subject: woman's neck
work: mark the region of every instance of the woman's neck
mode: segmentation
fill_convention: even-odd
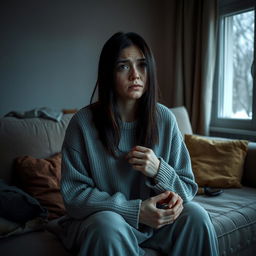
[[[128,102],[118,102],[118,107],[120,116],[122,121],[125,122],[132,122],[136,120],[136,119],[137,101],[130,101]]]

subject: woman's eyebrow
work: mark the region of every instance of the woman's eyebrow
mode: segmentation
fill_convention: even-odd
[[[145,62],[146,60],[146,58],[139,58],[141,59],[137,59],[137,61],[141,62]]]
[[[127,59],[120,59],[116,61],[116,64],[122,63],[126,63],[131,62]]]
[[[116,63],[116,64],[123,63],[128,63],[132,61],[129,59],[118,59]],[[144,58],[139,58],[135,60],[138,62],[144,62],[147,60]]]

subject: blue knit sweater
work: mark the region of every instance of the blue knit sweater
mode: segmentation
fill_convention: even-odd
[[[196,193],[197,188],[192,171],[189,154],[185,145],[174,116],[169,109],[158,103],[158,114],[159,144],[152,149],[160,160],[160,165],[158,173],[154,179],[146,177],[138,171],[134,170],[125,157],[128,152],[136,145],[135,140],[135,132],[136,122],[128,123],[121,123],[121,137],[119,147],[122,152],[116,160],[108,154],[99,139],[97,131],[92,120],[92,114],[89,107],[84,108],[74,115],[68,126],[65,137],[62,150],[62,168],[61,191],[68,214],[73,218],[79,219],[83,219],[96,212],[106,210],[113,211],[119,214],[133,227],[138,228],[139,224],[139,214],[141,202],[149,197],[168,190],[176,192],[183,198],[184,202],[191,200]]]

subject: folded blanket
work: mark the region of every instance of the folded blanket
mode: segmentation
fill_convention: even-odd
[[[26,118],[33,118],[37,117],[54,120],[59,122],[61,120],[63,113],[62,111],[59,111],[44,107],[42,108],[36,108],[32,110],[23,112],[16,111],[12,111],[6,114],[5,117],[9,117]]]
[[[20,189],[14,186],[7,185],[4,181],[0,180],[0,217],[7,219],[7,220],[19,223],[24,223],[28,221],[37,217],[47,218],[48,214],[48,211],[40,205],[40,203],[34,198]]]

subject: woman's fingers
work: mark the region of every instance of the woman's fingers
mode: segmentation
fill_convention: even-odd
[[[169,191],[169,197],[164,200],[157,202],[161,204],[163,203],[168,204],[169,208],[170,208],[175,205],[176,201],[178,200],[178,196],[175,192]]]
[[[169,208],[173,207],[176,203],[178,201],[179,197],[176,193],[172,193],[174,194],[170,197],[169,203],[168,201]]]
[[[137,151],[132,151],[127,154],[127,159],[135,158],[144,159],[146,155],[145,154],[145,153]]]
[[[181,205],[176,212],[174,216],[174,220],[176,220],[179,216],[183,210],[183,205]]]
[[[136,158],[132,157],[133,158],[130,158],[128,162],[133,165],[137,164],[138,165],[144,165],[145,164],[145,160],[140,158]]]
[[[170,195],[176,194],[174,193],[170,191],[166,191],[156,196],[149,198],[149,199],[142,202],[140,210],[140,222],[154,228],[160,228],[166,225],[173,223],[178,217],[182,211],[183,209],[182,200],[178,195],[178,199],[174,207],[165,209],[157,209],[156,204],[161,201],[168,199]]]
[[[162,215],[163,225],[171,224],[174,221],[178,218],[181,213],[183,209],[183,201],[181,197],[175,193],[174,192],[170,192],[168,199],[170,198],[174,200],[170,200],[173,204],[173,206],[163,210]]]
[[[136,146],[128,153],[126,157],[128,161],[133,167],[135,169],[142,172],[145,176],[152,177],[156,176],[160,165],[160,161],[152,150],[148,148],[140,146]]]
[[[145,147],[139,146],[134,147],[129,153],[128,153],[126,157],[129,159],[130,158],[134,158],[132,157],[137,158],[146,159],[150,159],[154,153],[151,149]]]
[[[149,148],[141,146],[135,146],[132,150],[137,151],[144,152],[148,152],[151,150]]]
[[[166,210],[162,210],[166,212],[164,214],[163,212],[163,217],[161,218],[163,222],[162,225],[166,225],[171,224],[178,218],[181,213],[183,209],[183,207],[184,206],[180,205],[174,210],[175,209]]]
[[[170,191],[166,191],[150,198],[152,202],[156,205],[156,203],[163,200],[168,198],[171,192]]]

